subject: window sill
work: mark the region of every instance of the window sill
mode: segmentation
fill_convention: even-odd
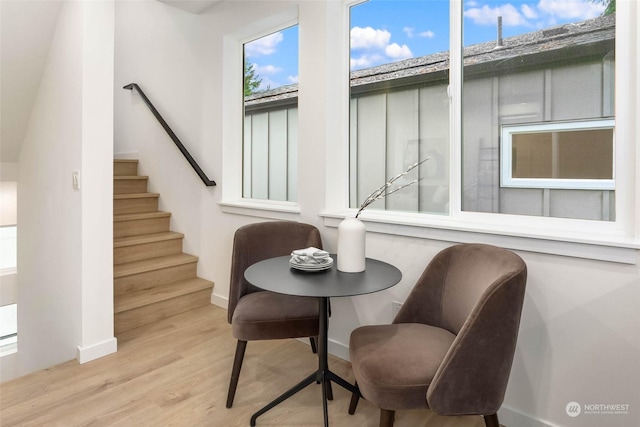
[[[527,229],[521,226],[501,226],[468,221],[442,216],[421,214],[378,211],[370,211],[360,215],[360,219],[365,223],[369,232],[460,243],[485,243],[516,250],[627,264],[638,264],[638,249],[640,249],[640,241],[626,237],[611,237],[597,236],[575,233],[562,233],[545,230],[534,227]],[[326,227],[337,227],[346,216],[355,216],[355,210],[341,210],[321,213]]]
[[[273,219],[292,219],[297,218],[300,213],[300,208],[297,202],[276,201],[252,199],[240,199],[232,201],[223,201],[219,202],[222,212],[233,214],[250,216]]]

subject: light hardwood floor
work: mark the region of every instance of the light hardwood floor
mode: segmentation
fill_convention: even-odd
[[[294,340],[249,342],[233,408],[225,409],[226,395],[235,346],[230,327],[226,321],[226,310],[213,306],[208,306],[124,333],[119,339],[117,353],[82,365],[71,361],[0,385],[0,423],[1,427],[18,426],[189,426],[248,426],[251,414],[316,369],[317,360],[307,344]],[[257,419],[257,427],[323,426],[320,386],[312,385]],[[355,416],[347,415],[350,393],[334,384],[334,400],[329,403],[330,424],[334,427],[378,426],[379,409],[361,399]],[[427,410],[397,411],[395,427],[484,427],[481,417],[440,417]],[[353,383],[349,362],[330,356],[330,369]]]

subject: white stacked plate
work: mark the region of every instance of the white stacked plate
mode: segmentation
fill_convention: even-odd
[[[299,262],[292,258],[289,263],[291,268],[304,271],[322,271],[331,268],[333,264],[333,260],[330,256],[326,258],[319,259],[314,262]]]

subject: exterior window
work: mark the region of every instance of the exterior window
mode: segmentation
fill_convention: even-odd
[[[17,227],[14,225],[10,225],[6,226],[0,226],[0,274],[6,272],[15,271],[17,264]]]
[[[244,44],[244,107],[243,164],[243,198],[283,201],[297,201],[297,89],[298,67],[298,26],[296,25]]]
[[[613,120],[589,122],[516,126],[503,126],[501,134],[501,186],[521,188],[552,188],[602,190],[615,190],[613,155]]]
[[[10,305],[0,306],[0,356],[12,353],[17,350],[17,304],[8,304]]]
[[[16,302],[17,286],[16,274],[17,268],[17,181],[0,181],[0,310],[0,356],[16,352],[17,348],[17,306]]]
[[[561,10],[547,10],[542,2],[533,9],[508,9],[504,1],[484,1],[477,5],[464,7],[464,56],[462,115],[462,211],[615,221],[614,146],[613,133],[614,101],[615,15],[603,15],[604,5],[598,2],[576,2],[571,14],[564,15]],[[485,36],[478,29],[490,30]]]
[[[449,201],[449,101],[448,93],[449,3],[441,1],[372,1],[351,6],[350,19],[351,85],[350,114],[350,208],[357,208],[372,191],[381,186],[390,178],[403,172],[411,165],[425,159],[429,159],[397,182],[398,187],[419,179],[418,185],[410,185],[372,204],[370,208],[414,212],[447,213]]]
[[[350,207],[355,209],[372,190],[419,160],[430,159],[405,177],[405,182],[420,181],[372,205],[373,209],[457,215],[458,211],[614,221],[616,194],[614,163],[615,14],[605,15],[605,2],[587,0],[572,2],[572,8],[553,8],[546,2],[515,5],[505,0],[461,1],[462,33],[449,35],[461,17],[449,15],[450,1],[386,1],[372,0],[354,5],[350,8],[351,76],[350,125]],[[463,69],[450,70],[450,51],[463,52]],[[461,94],[461,111],[452,115],[450,94]],[[455,159],[461,174],[451,181],[450,157]]]

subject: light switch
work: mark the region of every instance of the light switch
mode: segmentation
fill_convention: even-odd
[[[80,188],[80,175],[79,171],[73,171],[72,176],[72,183],[73,189],[79,190]]]

